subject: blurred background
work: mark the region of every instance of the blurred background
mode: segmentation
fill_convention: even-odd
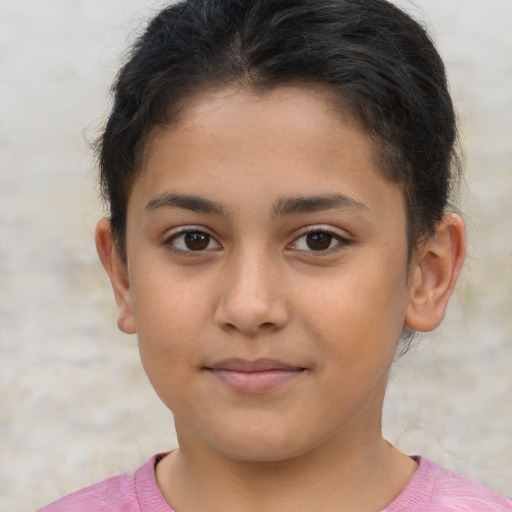
[[[95,165],[86,141],[94,139],[109,107],[108,90],[126,49],[149,17],[167,2],[144,0],[0,0],[0,511],[28,512],[76,489],[119,472],[135,469],[153,454],[176,446],[171,416],[150,388],[139,364],[136,339],[117,332],[115,310],[108,282],[97,260],[93,242],[94,226],[103,213],[95,181]],[[512,2],[508,0],[417,0],[397,2],[429,27],[447,65],[452,91],[459,112],[466,155],[466,180],[461,191],[461,205],[469,230],[469,252],[465,271],[442,328],[418,339],[410,352],[395,362],[385,408],[385,435],[408,453],[421,453],[512,498],[512,100]]]

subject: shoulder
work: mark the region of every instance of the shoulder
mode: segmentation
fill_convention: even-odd
[[[462,512],[466,511],[491,512],[512,512],[512,502],[495,492],[457,473],[443,468],[428,459],[420,457],[415,457],[419,465],[417,472],[403,491],[383,512],[403,512],[412,510],[426,512]]]
[[[132,507],[125,507],[131,503],[136,502],[134,479],[134,473],[125,473],[107,479],[72,493],[42,508],[37,512],[68,512],[73,511],[88,510],[96,512],[110,512],[117,509],[112,508],[112,503],[118,502],[118,504],[122,502],[127,512],[138,512],[140,508]]]
[[[137,501],[135,485],[135,472],[130,473],[124,473],[107,479],[72,493],[42,508],[37,512],[72,512],[76,511],[105,512],[112,512],[115,510],[122,510],[128,512],[139,512],[140,508],[137,505]]]
[[[163,499],[158,489],[154,475],[154,466],[162,456],[158,455],[153,457],[139,469],[135,471],[121,474],[107,479],[72,493],[42,508],[37,512],[115,512],[119,511],[126,512],[141,512],[145,510],[142,502],[147,501],[154,503]],[[171,510],[167,505],[165,512]]]
[[[435,479],[435,483],[433,497],[436,506],[446,506],[447,511],[456,510],[487,511],[512,512],[512,503],[504,497],[482,485],[471,480],[464,476],[452,471],[443,468],[428,459],[424,459],[426,465],[430,467]]]

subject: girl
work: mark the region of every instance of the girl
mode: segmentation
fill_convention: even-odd
[[[456,122],[442,63],[426,32],[404,13],[385,0],[189,0],[172,5],[157,15],[134,47],[115,84],[115,103],[98,145],[102,188],[110,206],[110,217],[99,222],[96,232],[97,251],[111,281],[118,308],[118,327],[126,333],[137,333],[143,366],[155,390],[173,413],[180,449],[157,455],[136,472],[120,475],[70,495],[41,510],[48,512],[69,510],[190,512],[201,511],[393,511],[512,510],[512,502],[422,457],[404,455],[382,438],[381,427],[382,406],[390,367],[397,347],[408,343],[414,331],[430,331],[440,324],[463,262],[465,250],[464,224],[459,216],[447,211],[452,185],[457,181]]]

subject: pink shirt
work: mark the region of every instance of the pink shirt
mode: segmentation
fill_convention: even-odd
[[[492,491],[454,472],[446,470],[426,458],[415,457],[420,466],[406,487],[382,512],[500,512],[512,512],[512,502]],[[136,471],[115,476],[71,494],[39,510],[40,512],[174,512],[161,493],[156,482],[154,469],[156,464],[164,455],[156,455]]]

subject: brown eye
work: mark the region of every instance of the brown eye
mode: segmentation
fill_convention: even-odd
[[[320,226],[316,229],[311,226],[311,229],[294,240],[288,247],[290,249],[296,250],[302,253],[309,253],[310,256],[325,256],[337,253],[349,247],[352,243],[350,240],[335,232]]]
[[[210,237],[208,234],[201,232],[189,232],[184,235],[184,242],[187,248],[192,251],[199,251],[203,250],[207,248],[210,242]]]
[[[314,251],[322,251],[328,249],[331,245],[333,239],[333,235],[329,233],[323,232],[314,232],[306,235],[306,243],[308,248]]]
[[[206,232],[192,229],[190,230],[184,229],[184,230],[174,235],[169,239],[164,242],[165,246],[173,252],[179,254],[208,252],[212,251],[219,250],[221,247],[214,237]]]

